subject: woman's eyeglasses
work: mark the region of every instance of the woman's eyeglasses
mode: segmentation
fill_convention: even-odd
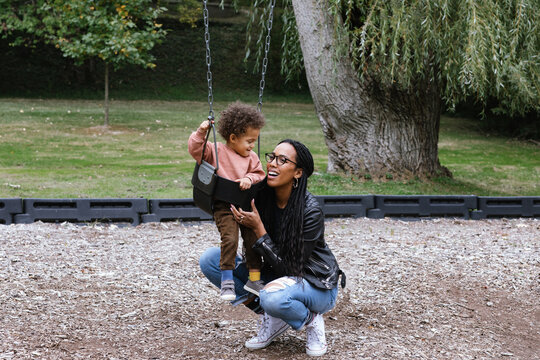
[[[285,156],[283,155],[276,155],[276,154],[272,152],[273,153],[266,153],[265,156],[268,163],[270,163],[274,161],[275,158],[278,166],[281,166],[288,162],[290,162],[296,165],[298,165],[296,163]]]

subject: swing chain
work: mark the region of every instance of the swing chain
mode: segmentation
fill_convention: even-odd
[[[257,108],[260,113],[262,110],[262,105],[263,93],[265,85],[265,77],[267,69],[268,61],[268,56],[270,48],[271,35],[271,31],[273,23],[273,13],[276,2],[276,0],[271,0],[270,9],[267,26],[267,35],[265,39],[265,47],[264,52],[265,52],[262,64],[261,76],[259,92],[259,96]]]
[[[206,56],[207,72],[208,95],[209,113],[208,120],[212,123],[214,119],[213,102],[212,76],[211,67],[210,39],[209,28],[209,15],[207,5],[207,0],[203,0],[203,6],[204,4],[203,12],[205,31]]]

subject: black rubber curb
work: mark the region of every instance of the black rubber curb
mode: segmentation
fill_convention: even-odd
[[[345,195],[341,196],[316,196],[326,217],[365,217],[378,219],[390,217],[411,220],[438,218],[442,217],[475,220],[498,218],[540,218],[540,197],[479,197],[472,195],[358,195]],[[48,222],[64,222],[83,223],[100,222],[137,224],[152,222],[183,221],[204,221],[212,219],[210,215],[197,208],[192,199],[143,199],[139,198],[125,199],[62,199],[10,198],[0,200],[0,224],[29,224],[37,221]]]

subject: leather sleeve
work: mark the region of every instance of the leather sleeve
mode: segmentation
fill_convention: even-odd
[[[304,264],[309,259],[313,250],[319,241],[324,241],[324,215],[314,196],[309,196],[306,202],[303,233],[304,239]]]
[[[276,275],[281,277],[287,275],[285,267],[283,264],[281,259],[278,254],[277,248],[268,234],[266,234],[259,238],[253,246],[254,251],[265,259],[265,262],[269,264]]]

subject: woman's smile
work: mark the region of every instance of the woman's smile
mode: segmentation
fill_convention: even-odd
[[[268,173],[268,177],[276,177],[280,174],[274,170],[269,170]]]

